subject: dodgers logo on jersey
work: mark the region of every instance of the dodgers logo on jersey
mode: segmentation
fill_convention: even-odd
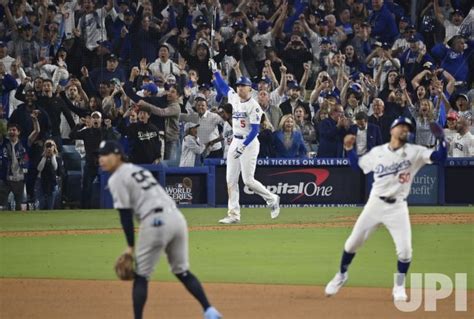
[[[399,172],[411,166],[411,162],[408,160],[403,160],[403,161],[389,165],[385,166],[387,165],[380,164],[375,167],[374,172],[375,175],[378,175],[378,177],[383,177],[391,174],[395,175]]]
[[[247,112],[233,112],[233,113],[232,117],[235,118],[246,118],[247,116]]]

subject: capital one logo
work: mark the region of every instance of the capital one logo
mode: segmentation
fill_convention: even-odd
[[[424,299],[424,311],[437,311],[437,301],[443,299],[448,298],[454,291],[455,297],[455,311],[467,311],[467,273],[455,273],[454,285],[451,278],[444,274],[438,273],[427,273],[423,274],[419,273],[411,273],[410,298],[408,302],[398,301],[394,302],[396,308],[403,312],[411,312],[415,311],[421,307]],[[394,274],[394,282],[396,282],[397,274]],[[424,286],[423,283],[423,276],[424,278]]]
[[[290,202],[294,202],[303,197],[311,197],[315,196],[328,197],[332,195],[333,190],[333,186],[329,185],[328,186],[322,185],[329,176],[329,171],[325,169],[320,169],[308,168],[306,169],[297,169],[280,172],[268,175],[269,176],[297,176],[293,179],[293,183],[289,182],[283,182],[277,178],[277,184],[267,184],[266,187],[272,193],[280,195],[296,195]],[[300,181],[302,175],[308,175],[312,179],[307,182]],[[247,195],[255,193],[248,187],[244,185],[244,191]]]

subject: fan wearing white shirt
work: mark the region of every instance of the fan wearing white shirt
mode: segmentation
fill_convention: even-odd
[[[457,133],[454,137],[452,142],[453,144],[453,157],[474,157],[474,137],[469,131],[469,125],[468,121],[464,118],[459,118],[457,125]]]
[[[176,76],[180,76],[180,70],[179,66],[170,59],[170,52],[169,48],[166,44],[162,44],[159,49],[158,57],[154,62],[150,64],[149,68],[152,73],[152,75],[156,77],[156,76],[161,75],[166,78],[168,75],[172,74]]]

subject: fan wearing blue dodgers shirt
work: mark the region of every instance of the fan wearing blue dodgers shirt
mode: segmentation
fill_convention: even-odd
[[[279,203],[281,197],[273,194],[258,181],[254,177],[260,145],[257,136],[259,132],[261,117],[263,112],[257,102],[251,97],[252,83],[248,78],[240,77],[236,84],[237,88],[237,92],[230,88],[217,70],[216,62],[211,59],[210,66],[213,71],[218,92],[228,97],[228,101],[232,106],[232,127],[234,136],[228,150],[226,176],[228,191],[228,215],[219,221],[219,223],[226,224],[232,224],[240,222],[239,187],[239,176],[242,172],[242,178],[245,185],[264,199],[271,209],[271,218],[277,218],[280,211]]]
[[[344,147],[348,155],[351,166],[355,169],[362,169],[365,174],[373,172],[374,180],[368,201],[354,226],[351,234],[345,243],[339,271],[327,285],[325,291],[327,296],[335,295],[348,279],[347,269],[355,255],[357,249],[361,247],[371,234],[381,224],[385,225],[392,237],[395,244],[398,259],[397,266],[398,271],[395,277],[392,294],[395,301],[406,301],[407,297],[405,289],[405,277],[412,259],[411,228],[406,198],[409,194],[413,180],[416,174],[424,165],[434,162],[442,163],[446,160],[447,154],[446,143],[444,139],[440,141],[438,150],[433,151],[423,146],[407,143],[410,133],[413,129],[413,125],[409,118],[401,117],[394,121],[391,127],[391,138],[390,142],[373,148],[367,153],[359,158],[354,147],[356,136],[347,134],[344,140]]]
[[[185,218],[176,206],[175,202],[159,184],[149,171],[139,166],[124,162],[124,154],[121,145],[114,141],[104,141],[100,144],[99,153],[99,164],[103,170],[112,174],[108,182],[108,187],[113,197],[114,207],[119,210],[122,227],[124,231],[128,246],[124,254],[133,256],[135,250],[135,271],[133,287],[133,298],[134,318],[139,319],[143,318],[143,310],[147,299],[148,281],[162,253],[166,251],[171,270],[187,289],[199,302],[204,309],[204,319],[218,319],[223,317],[215,308],[210,305],[199,280],[189,271],[188,244],[188,232]],[[139,238],[135,249],[133,216],[140,220]]]

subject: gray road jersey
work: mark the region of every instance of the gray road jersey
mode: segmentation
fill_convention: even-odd
[[[154,176],[148,170],[133,164],[127,163],[121,165],[112,175],[108,182],[108,186],[113,198],[114,208],[119,209],[132,209],[136,215],[140,220],[151,211],[157,208],[161,208],[165,211],[170,211],[177,209],[174,200],[170,198],[166,191],[158,183]]]

